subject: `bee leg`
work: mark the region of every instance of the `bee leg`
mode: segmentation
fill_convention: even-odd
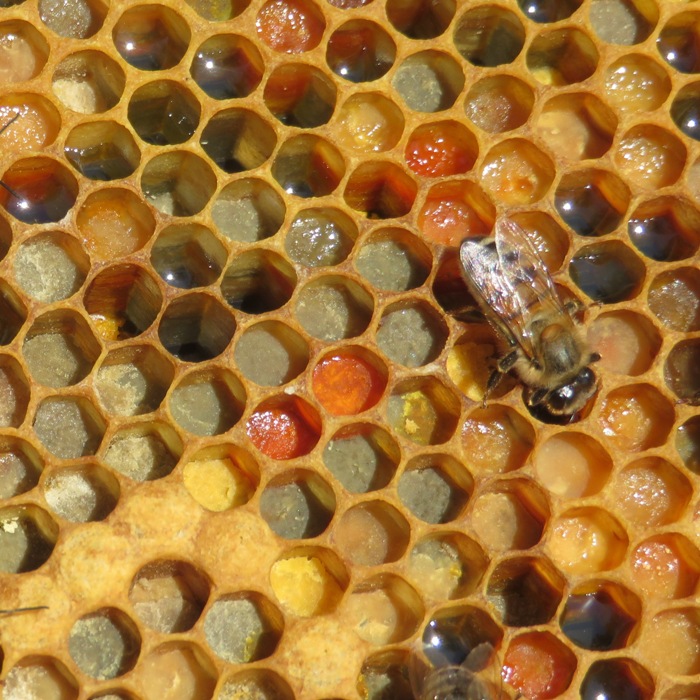
[[[478,307],[472,306],[465,306],[457,309],[452,312],[453,317],[460,322],[465,324],[478,323],[484,323],[486,319],[482,311]]]
[[[501,380],[501,378],[511,370],[518,358],[518,350],[513,350],[498,360],[496,368],[491,373],[489,377],[482,401],[482,407],[485,408],[489,396],[497,386]]]
[[[543,403],[549,393],[549,390],[541,388],[533,391],[527,398],[527,404],[532,407],[537,406]]]

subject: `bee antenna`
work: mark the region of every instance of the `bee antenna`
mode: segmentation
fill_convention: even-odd
[[[4,182],[0,179],[0,186],[6,190],[12,196],[17,199],[21,199],[18,193]]]
[[[50,607],[45,605],[41,605],[39,606],[34,606],[24,607],[12,609],[0,609],[0,615],[9,615],[19,613],[28,612],[32,611],[45,610]]]

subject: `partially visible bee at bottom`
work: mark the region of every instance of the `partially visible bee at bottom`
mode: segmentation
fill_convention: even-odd
[[[572,416],[582,410],[597,391],[597,379],[589,365],[601,358],[588,348],[574,314],[579,310],[578,303],[563,303],[545,265],[537,250],[521,227],[510,219],[504,217],[497,219],[493,238],[465,239],[460,246],[460,260],[463,277],[469,290],[489,322],[496,330],[502,343],[504,353],[498,361],[497,367],[489,379],[484,400],[506,373],[513,372],[526,387],[525,400],[529,407],[542,407],[551,415],[557,417]]]

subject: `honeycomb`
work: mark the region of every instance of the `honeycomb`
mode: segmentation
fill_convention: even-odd
[[[700,468],[700,3],[670,0],[0,0],[0,497],[0,609],[37,608],[0,616],[4,700],[333,700],[414,698],[412,670],[437,638],[454,665],[480,643],[494,650],[494,697],[687,700],[700,697],[700,569],[698,487]],[[599,354],[600,389],[588,414],[554,422],[525,405],[522,386],[509,376],[482,405],[496,340],[484,320],[455,318],[468,302],[456,248],[465,236],[487,235],[500,215],[514,219],[536,245],[563,295],[584,302],[587,340]]]

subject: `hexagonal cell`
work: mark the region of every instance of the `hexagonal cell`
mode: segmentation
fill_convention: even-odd
[[[205,293],[193,292],[176,298],[167,306],[161,318],[158,328],[158,336],[165,349],[174,356],[185,362],[203,362],[218,356],[228,347],[236,328],[235,318],[227,308],[215,297]]]
[[[187,561],[165,559],[153,561],[140,568],[134,577],[129,590],[129,600],[136,614],[143,624],[152,630],[166,634],[180,633],[190,630],[199,618],[208,600],[211,585],[207,576]]]
[[[312,386],[314,395],[326,412],[335,416],[345,416],[356,415],[370,409],[377,404],[382,397],[386,388],[388,377],[388,370],[382,361],[373,353],[361,346],[345,346],[341,349],[328,352],[317,361],[312,374]]]
[[[13,274],[20,288],[29,296],[42,303],[50,303],[68,298],[74,294],[82,285],[90,268],[90,261],[83,248],[77,240],[68,234],[58,231],[36,234],[21,243],[13,258]]]
[[[608,101],[612,107],[624,113],[648,112],[657,108],[665,101],[671,90],[671,82],[665,69],[651,58],[643,54],[633,54],[623,55],[608,66],[605,73],[605,90]],[[671,111],[673,116],[674,110],[672,105]]]
[[[8,436],[0,436],[0,498],[8,499],[28,491],[36,486],[44,467],[43,460],[34,447],[30,443],[19,437],[7,435]]]
[[[691,332],[700,330],[700,273],[695,267],[686,267],[662,272],[653,279],[649,287],[647,304],[651,310],[664,326],[672,330],[683,332]]]
[[[692,11],[687,11],[674,14],[662,28],[656,41],[657,49],[664,60],[673,68],[682,73],[700,73],[700,60],[697,55],[700,45],[700,33],[696,27],[700,18],[700,13]],[[658,10],[653,6],[655,13],[652,29],[658,18]]]
[[[285,237],[285,250],[293,261],[309,267],[332,266],[341,263],[350,253],[358,234],[357,226],[349,216],[339,209],[326,207],[304,209],[298,212],[292,221]]]
[[[141,189],[146,199],[160,212],[167,215],[187,217],[199,213],[213,196],[217,186],[216,176],[207,162],[190,151],[172,151],[152,158],[145,166],[141,175]]]
[[[460,517],[472,493],[474,485],[472,477],[462,464],[448,454],[430,454],[416,456],[408,462],[397,484],[397,493],[402,503],[414,516],[423,521],[434,524],[443,524]]]
[[[511,640],[503,660],[503,669],[502,673],[504,682],[515,688],[525,697],[552,698],[562,695],[570,685],[577,667],[577,657],[563,642],[547,631],[532,631],[519,635]],[[536,668],[539,672],[536,677],[532,672]]]
[[[0,509],[0,572],[14,574],[26,573],[38,569],[49,559],[54,549],[59,532],[57,524],[47,512],[37,506],[29,504]]]
[[[309,0],[267,0],[258,11],[256,18],[256,29],[259,37],[265,44],[275,51],[289,54],[304,53],[313,49],[320,43],[326,26],[324,15],[316,5]]]
[[[425,613],[424,607],[420,598],[414,589],[398,576],[391,574],[378,574],[355,585],[345,604],[345,609],[349,622],[360,638],[374,645],[385,645],[400,642],[411,636],[416,631]]]
[[[697,606],[668,609],[658,613],[650,620],[645,620],[645,626],[639,648],[643,659],[654,672],[666,676],[689,676],[699,674],[700,668],[697,641],[700,636],[700,611]]]
[[[89,179],[110,181],[127,177],[133,173],[140,163],[140,152],[129,130],[113,121],[98,121],[77,125],[66,137],[64,152],[66,158],[77,171]]]
[[[260,480],[260,471],[258,465],[246,450],[231,444],[223,443],[202,448],[192,455],[184,465],[182,473],[184,485],[191,497],[204,508],[210,511],[218,512],[241,506],[248,502],[256,490]]]
[[[57,0],[40,0],[38,8],[40,17],[43,23],[56,34],[66,38],[83,39],[91,37],[101,29],[109,6],[101,0],[73,0],[68,3]]]
[[[465,11],[458,20],[454,32],[453,39],[456,49],[467,61],[478,67],[492,67],[511,63],[516,59],[523,47],[525,38],[525,30],[522,23],[516,14],[502,7],[494,5],[483,5]]]
[[[502,552],[518,549],[528,549],[538,544],[550,517],[550,510],[547,497],[535,483],[527,477],[495,481],[474,498],[471,514],[472,528],[489,551]]]
[[[124,90],[126,80],[125,73],[118,63],[101,51],[93,50],[85,50],[69,54],[59,62],[52,76],[52,91],[65,108],[83,114],[92,114],[106,112],[118,103]]]
[[[215,198],[211,208],[211,215],[219,233],[233,241],[245,243],[253,243],[270,237],[276,234],[284,221],[286,208],[283,200],[273,187],[264,181],[252,178],[235,180],[224,187]]]
[[[546,558],[539,557],[520,557],[501,562],[494,568],[487,585],[486,594],[489,600],[498,611],[504,625],[512,627],[523,627],[544,624],[550,621],[555,614],[564,593],[565,579]]]
[[[676,599],[692,596],[696,592],[700,576],[700,550],[684,536],[677,533],[667,533],[651,537],[639,543],[630,554],[630,569],[632,581],[646,596],[657,598]]]
[[[238,422],[245,408],[246,394],[245,389],[236,376],[226,369],[218,367],[192,371],[180,377],[170,394],[168,404],[170,413],[180,427],[191,433],[202,436],[217,435],[228,431]]]
[[[10,427],[17,428],[24,422],[30,398],[30,385],[21,366],[13,356],[0,354],[0,427]]]
[[[100,445],[105,429],[104,419],[89,400],[81,396],[60,395],[43,399],[37,407],[33,423],[33,430],[39,440],[49,452],[60,459],[72,459],[95,454]]]
[[[339,429],[328,442],[324,448],[323,459],[325,466],[343,487],[353,493],[366,493],[384,488],[392,480],[400,459],[399,447],[389,434],[374,424],[364,423],[346,425]]]
[[[27,224],[38,224],[58,222],[63,219],[74,206],[78,193],[78,183],[70,171],[60,162],[44,156],[35,156],[15,161],[5,172],[2,178],[3,186],[0,190],[0,205],[10,214],[20,221]]]
[[[344,23],[331,33],[326,46],[326,63],[335,74],[349,81],[356,83],[374,81],[385,75],[393,65],[396,55],[396,44],[388,33],[379,24],[363,19],[355,19]]]
[[[306,332],[317,339],[329,342],[361,336],[369,325],[373,315],[374,301],[369,292],[349,277],[338,275],[329,275],[315,278],[304,286],[297,296],[294,312],[297,320]]]
[[[315,135],[303,134],[286,139],[278,151],[272,165],[272,176],[288,194],[304,198],[320,197],[331,194],[337,187],[345,174],[345,164],[342,154],[330,142]]]
[[[200,144],[207,155],[220,169],[227,173],[236,173],[259,168],[270,156],[276,147],[277,139],[274,129],[258,114],[250,110],[232,108],[215,113],[207,122],[200,136]]]
[[[264,454],[275,460],[287,460],[305,455],[312,451],[319,439],[322,431],[321,418],[316,409],[304,400],[294,395],[281,394],[262,401],[251,414],[246,425],[246,433],[255,446]]]
[[[367,657],[362,666],[356,682],[356,690],[359,697],[368,700],[381,700],[385,698],[409,699],[414,697],[408,677],[408,667],[409,659],[405,650],[392,649],[379,651]]]
[[[631,45],[643,42],[653,31],[659,19],[659,11],[656,5],[639,0],[594,0],[589,6],[589,16],[592,28],[597,36],[605,42],[621,45]],[[658,38],[657,43],[661,44]]]
[[[676,261],[685,259],[694,255],[700,246],[700,212],[687,200],[666,196],[645,202],[639,205],[631,215],[628,224],[628,235],[634,246],[647,257],[660,261]]]
[[[139,137],[146,142],[155,145],[170,145],[182,143],[190,139],[199,125],[201,110],[199,102],[192,92],[179,83],[168,80],[159,80],[142,85],[133,92],[128,105],[128,119]]]
[[[103,520],[115,509],[120,497],[120,483],[106,470],[97,464],[73,466],[51,471],[43,483],[43,492],[45,500],[54,513],[71,522],[91,522]]]
[[[453,0],[439,0],[435,2],[428,0],[389,0],[386,5],[387,16],[393,27],[407,37],[414,39],[433,39],[444,33],[450,24],[455,14],[456,4]]]
[[[669,462],[662,458],[653,456],[640,459],[630,463],[615,477],[615,505],[628,521],[638,528],[644,529],[667,525],[681,518],[690,500],[692,488],[686,476]]]
[[[376,288],[391,291],[406,291],[422,285],[427,278],[432,266],[432,255],[426,245],[415,235],[406,229],[396,227],[378,228],[363,239],[354,260],[357,271]]]
[[[61,114],[52,101],[39,94],[30,92],[11,92],[0,98],[0,122],[4,125],[0,131],[0,147],[4,148],[12,146],[26,148],[30,150],[40,150],[52,144],[57,138],[61,128],[62,122]]]
[[[424,113],[433,113],[449,109],[454,103],[464,87],[465,77],[461,67],[449,54],[434,50],[426,50],[409,56],[401,61],[392,78],[392,85],[409,109]]]
[[[554,180],[555,166],[548,156],[527,139],[514,138],[502,142],[494,146],[486,155],[481,167],[481,184],[494,197],[510,205],[529,205],[543,198]]]
[[[108,187],[91,192],[85,199],[76,216],[76,224],[83,242],[89,253],[99,261],[110,261],[122,258],[142,248],[154,233],[156,225],[154,216],[150,208],[132,190]]]
[[[40,32],[28,22],[20,20],[11,20],[0,23],[0,46],[3,52],[3,80],[8,84],[29,80],[35,77],[44,69],[49,53],[49,46]]]
[[[622,241],[612,240],[582,247],[570,261],[569,272],[572,280],[576,286],[595,302],[603,304],[611,304],[632,299],[640,293],[646,272],[645,264]]]
[[[668,354],[664,366],[664,377],[666,385],[681,401],[696,405],[700,402],[700,361],[700,339],[693,339],[677,343]]]
[[[220,658],[229,663],[250,663],[267,657],[274,653],[282,635],[284,623],[281,613],[269,600],[259,593],[251,591],[242,591],[221,597],[212,604],[205,615],[203,629],[206,640],[213,652]]]
[[[519,78],[509,75],[495,75],[479,80],[471,86],[465,100],[465,111],[468,118],[478,127],[490,133],[503,133],[517,128],[528,122],[534,103],[535,95],[531,86]]]
[[[406,566],[408,575],[422,595],[437,601],[462,598],[476,590],[487,567],[488,561],[485,553],[477,543],[462,533],[442,533],[429,535],[416,542],[409,554]]]
[[[26,700],[30,698],[44,698],[54,700],[77,700],[79,691],[78,682],[61,661],[48,656],[39,656],[33,655],[21,659],[8,673],[4,682],[3,693],[4,700]]]
[[[275,310],[285,305],[291,297],[297,282],[296,272],[287,260],[278,254],[266,249],[252,249],[237,255],[226,270],[221,283],[221,293],[230,306],[243,312],[256,315]]]
[[[534,78],[539,82],[546,85],[562,86],[582,82],[592,76],[598,66],[599,54],[593,41],[585,32],[575,27],[569,27],[542,32],[537,35],[531,43],[526,56],[527,66]]]
[[[158,421],[123,427],[117,430],[103,451],[102,460],[109,467],[135,481],[149,481],[165,477],[172,472],[178,462],[183,450],[182,440],[169,424]]]
[[[101,347],[85,319],[75,311],[60,309],[38,316],[25,335],[22,347],[22,352],[29,371],[35,381],[43,385],[58,388],[74,385],[82,381],[92,370],[94,364],[101,352]]]
[[[276,534],[285,539],[308,539],[318,536],[326,530],[335,512],[336,500],[332,488],[314,472],[296,469],[274,478],[267,484],[260,497],[260,513],[267,524]]]
[[[131,65],[141,70],[148,71],[164,70],[176,66],[186,53],[191,37],[191,31],[186,21],[175,11],[163,5],[147,4],[128,9],[122,13],[112,29],[112,37],[115,47],[124,60]]]
[[[636,452],[663,445],[666,440],[675,419],[675,412],[671,403],[654,387],[648,384],[638,384],[620,387],[609,392],[602,406],[600,417],[604,434],[614,448],[629,452]]]
[[[589,506],[570,509],[553,518],[550,524],[550,536],[546,547],[552,559],[560,570],[571,576],[583,575],[615,569],[624,561],[629,543],[627,535],[623,527],[612,515],[600,508]]]
[[[410,135],[405,147],[404,153],[407,165],[417,176],[438,177],[467,173],[474,166],[478,153],[478,142],[472,133],[461,123],[449,120],[419,125]]]
[[[289,614],[301,617],[312,617],[329,613],[336,609],[348,585],[349,575],[345,566],[332,550],[319,547],[296,547],[280,555],[270,569],[270,585],[281,607]]]
[[[582,0],[565,0],[553,3],[548,0],[518,0],[518,6],[528,19],[538,23],[547,24],[563,20],[568,18],[581,6]]]
[[[533,464],[539,482],[554,494],[566,499],[585,497],[599,493],[606,483],[612,471],[613,464],[610,455],[596,440],[586,434],[572,431],[563,431],[555,434],[544,441],[536,451]]]
[[[686,85],[680,88],[675,95],[672,103],[670,109],[671,116],[674,122],[681,132],[690,138],[696,140],[700,140],[700,131],[698,117],[700,114],[700,83],[695,82]]]
[[[387,161],[373,161],[361,164],[352,172],[347,182],[343,195],[345,201],[348,206],[370,218],[386,219],[400,217],[408,214],[413,206],[418,189],[416,182],[397,165]]]
[[[697,474],[700,473],[700,416],[695,416],[685,421],[682,425],[678,427],[675,440],[676,449],[684,464],[689,470]]]
[[[198,86],[210,97],[221,100],[244,97],[253,92],[261,81],[265,66],[259,51],[250,40],[235,34],[219,34],[207,38],[195,51],[190,70],[190,75]]]
[[[335,108],[337,92],[336,86],[323,71],[311,65],[302,63],[285,63],[273,69],[266,82],[263,95],[264,102],[271,114],[285,125],[303,128],[314,128],[327,123],[330,119]]]
[[[410,539],[410,525],[396,508],[382,500],[372,500],[363,502],[346,510],[342,517],[336,521],[331,537],[340,555],[351,564],[357,566],[375,566],[396,561],[404,555]]]
[[[636,700],[653,700],[655,687],[653,679],[646,669],[633,660],[626,658],[611,658],[595,661],[589,666],[581,683],[579,692],[582,700],[596,700],[601,697],[608,698],[628,698]]]
[[[566,637],[578,647],[594,651],[606,651],[625,648],[634,641],[637,635],[642,612],[641,602],[631,591],[617,583],[605,580],[591,580],[572,588],[567,597],[559,619],[559,626]]]
[[[251,0],[223,0],[214,4],[211,3],[206,0],[186,0],[187,4],[201,17],[212,22],[220,22],[236,18],[248,8]]]
[[[462,442],[464,454],[468,456],[468,466],[473,467],[475,471],[487,474],[505,473],[519,469],[524,465],[529,456],[535,442],[535,432],[530,422],[512,408],[495,404],[491,404],[485,408],[477,408],[469,414],[462,427]]]
[[[294,700],[294,694],[290,686],[283,678],[273,671],[263,668],[257,668],[239,672],[226,680],[219,688],[219,698],[250,698],[250,700]]]
[[[400,140],[404,130],[405,120],[403,113],[395,103],[380,92],[359,92],[348,96],[338,111],[338,129],[335,137],[344,150],[360,154],[371,152],[382,152],[392,149]]]
[[[85,293],[83,303],[100,337],[106,341],[122,340],[138,336],[150,328],[160,311],[162,304],[162,295],[157,283],[143,267],[129,264],[117,264],[104,269],[93,278]]]
[[[432,376],[414,376],[399,382],[394,386],[386,404],[386,415],[389,427],[400,437],[419,445],[437,445],[448,441],[457,429],[460,412],[459,400],[452,390]]]

